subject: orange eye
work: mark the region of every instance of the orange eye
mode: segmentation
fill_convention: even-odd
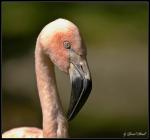
[[[71,43],[68,41],[64,41],[63,43],[65,48],[68,49],[72,48],[71,47]]]

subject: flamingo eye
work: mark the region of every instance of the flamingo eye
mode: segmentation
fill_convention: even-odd
[[[63,43],[65,48],[68,49],[72,48],[71,47],[71,43],[68,41],[64,41]]]

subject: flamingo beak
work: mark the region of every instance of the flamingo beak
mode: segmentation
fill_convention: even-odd
[[[81,56],[76,54],[76,53],[72,51],[70,54],[70,66],[69,71],[70,79],[72,86],[70,101],[70,103],[67,116],[68,120],[72,120],[78,113],[81,109],[87,100],[92,88],[92,82],[91,78],[90,73],[86,59],[87,58],[82,58]]]

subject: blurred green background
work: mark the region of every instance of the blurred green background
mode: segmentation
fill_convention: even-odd
[[[2,113],[2,132],[15,127],[28,126],[42,127],[42,118],[35,78],[34,59],[34,52],[36,40],[37,37],[43,27],[50,22],[58,18],[65,18],[76,24],[80,29],[86,43],[88,52],[87,57],[93,81],[93,88],[90,97],[76,118],[69,123],[69,129],[70,137],[83,137],[106,138],[113,137],[122,138],[124,133],[132,132],[133,133],[138,132],[147,133],[142,136],[135,135],[130,137],[147,137],[148,131],[148,3],[144,2],[60,2],[2,2]],[[69,77],[56,68],[56,75],[59,93],[62,101],[65,112],[67,111],[70,97],[70,84]]]

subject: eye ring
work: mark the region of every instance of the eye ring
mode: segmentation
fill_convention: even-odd
[[[71,47],[71,43],[68,41],[64,41],[63,44],[66,49],[70,49]]]

